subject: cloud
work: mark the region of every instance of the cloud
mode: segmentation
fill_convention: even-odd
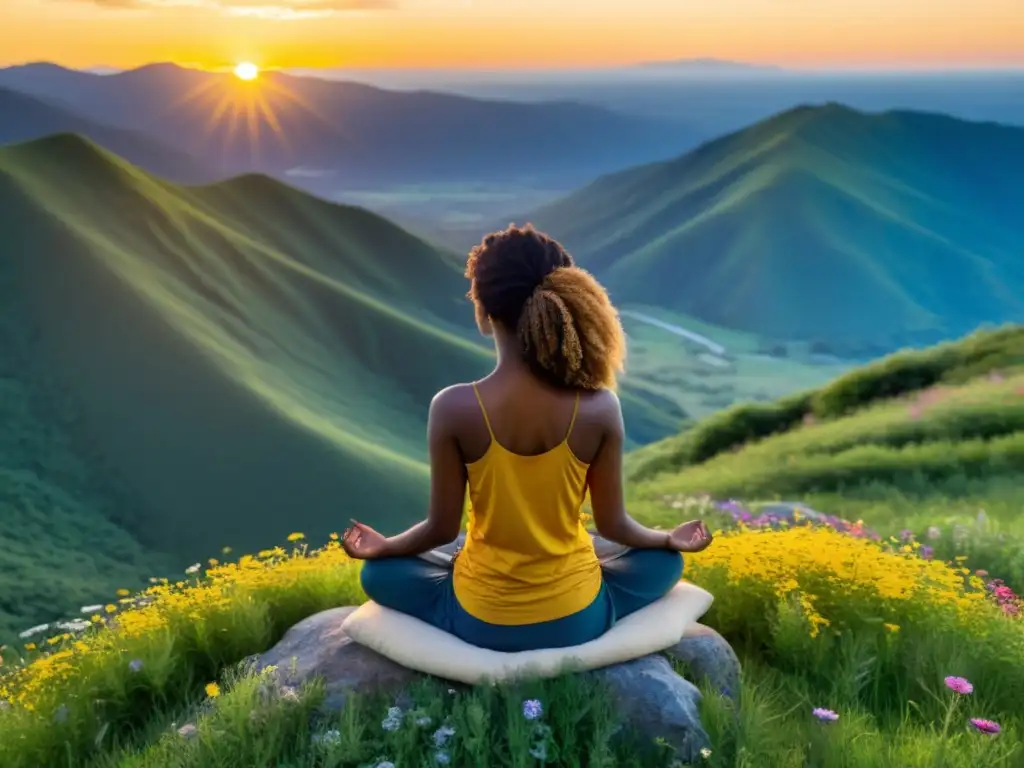
[[[398,0],[79,0],[106,8],[136,11],[153,11],[165,9],[195,8],[213,11],[224,15],[279,20],[293,20],[323,18],[346,12],[395,8]]]

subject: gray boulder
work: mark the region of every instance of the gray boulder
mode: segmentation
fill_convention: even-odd
[[[627,723],[638,732],[652,740],[660,738],[675,750],[676,757],[685,762],[697,761],[701,749],[710,747],[710,740],[700,721],[699,710],[702,695],[698,688],[677,674],[664,656],[650,655],[645,657],[588,672],[614,691],[616,705]]]
[[[731,645],[715,630],[702,624],[697,624],[676,644],[664,652],[669,659],[681,662],[690,678],[699,684],[705,684],[735,702],[739,701],[741,668],[739,660]]]
[[[342,607],[321,612],[303,620],[288,630],[282,639],[270,650],[254,659],[257,671],[272,666],[277,668],[275,678],[281,686],[296,686],[318,677],[322,679],[325,689],[325,709],[336,710],[343,708],[348,694],[378,692],[399,694],[422,675],[400,665],[353,641],[341,628],[342,622],[356,607]]]
[[[343,708],[350,694],[383,693],[394,696],[397,704],[404,707],[405,692],[423,675],[403,667],[351,640],[340,627],[354,607],[345,607],[328,610],[305,619],[290,629],[276,646],[252,660],[252,667],[258,671],[273,665],[276,685],[286,689],[316,678],[321,679],[326,692],[325,709],[335,711]],[[677,756],[685,760],[695,759],[701,748],[708,746],[708,737],[699,720],[700,691],[674,671],[664,655],[655,654],[628,662],[588,672],[613,690],[625,723],[652,739],[662,738],[676,750]],[[696,669],[717,670],[716,663],[700,664],[700,641],[684,643],[679,652],[697,660]],[[464,688],[462,684],[448,683],[453,688]]]

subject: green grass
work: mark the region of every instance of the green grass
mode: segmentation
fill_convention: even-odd
[[[846,372],[824,386],[799,392],[769,403],[745,402],[715,414],[691,429],[633,452],[627,459],[627,470],[632,481],[645,481],[663,472],[676,473],[686,467],[699,464],[750,442],[783,434],[809,420],[834,419],[883,399],[917,392],[942,384],[953,385],[990,372],[1002,376],[1024,366],[1024,330],[1019,326],[1008,326],[998,330],[975,333],[963,339],[920,350],[905,350]]]
[[[607,176],[535,212],[530,219],[563,242],[609,286],[618,302],[654,305],[716,324],[780,339],[820,340],[839,350],[878,349],[960,335],[983,323],[1021,316],[1024,279],[1016,246],[1024,233],[1017,212],[1024,204],[1015,169],[1024,161],[1024,129],[963,121],[944,116],[907,112],[861,113],[837,104],[796,108],[705,144],[675,160],[640,166]]]

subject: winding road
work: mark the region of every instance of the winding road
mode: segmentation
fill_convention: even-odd
[[[688,330],[680,326],[668,323],[651,316],[631,310],[620,310],[620,315],[660,328],[674,334],[688,339],[704,346],[717,355],[723,355],[727,351],[724,347],[703,336]]]

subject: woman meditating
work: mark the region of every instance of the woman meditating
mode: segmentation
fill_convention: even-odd
[[[616,374],[623,370],[625,340],[618,316],[605,290],[554,240],[528,226],[490,234],[469,253],[466,272],[480,332],[494,337],[498,361],[493,371],[479,382],[450,386],[433,397],[427,422],[432,488],[427,519],[390,538],[357,521],[344,534],[343,547],[351,557],[366,560],[361,572],[363,590],[377,604],[411,615],[479,647],[508,652],[578,645],[600,637],[618,620],[664,596],[682,577],[682,552],[697,552],[709,546],[711,535],[701,520],[684,523],[670,532],[652,530],[635,522],[624,509],[622,469],[624,431],[621,407],[615,392]],[[461,525],[467,486],[470,500],[466,543],[449,568],[416,556],[455,540]],[[629,549],[601,564],[580,516],[587,489],[598,534]]]

